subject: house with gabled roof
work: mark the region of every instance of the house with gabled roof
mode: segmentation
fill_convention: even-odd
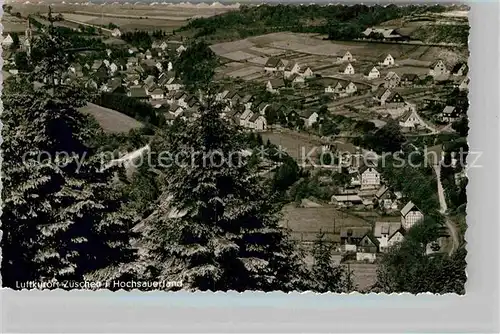
[[[364,71],[364,76],[369,79],[376,79],[380,78],[380,71],[374,66]]]
[[[358,87],[357,86],[354,82],[350,81],[345,88],[345,94],[350,95],[356,93],[358,91]]]
[[[287,78],[295,74],[299,74],[301,69],[300,65],[298,63],[290,61],[285,67],[284,70],[284,77]]]
[[[254,113],[253,116],[250,117],[249,122],[252,128],[258,131],[265,131],[267,128],[267,122],[266,118],[262,115],[258,113]]]
[[[300,113],[300,117],[304,120],[304,124],[306,127],[310,127],[317,122],[319,118],[319,114],[315,111],[310,109],[306,109]]]
[[[408,230],[424,218],[424,215],[412,201],[409,201],[401,210],[401,223],[402,227],[406,230]]]
[[[462,91],[468,90],[468,88],[470,80],[467,76],[466,78],[465,78],[459,83],[458,88],[461,92]]]
[[[376,260],[376,255],[378,251],[378,241],[374,238],[367,232],[359,242],[358,241],[356,252],[356,261],[364,261],[372,263]]]
[[[127,96],[143,101],[148,101],[150,97],[149,96],[146,91],[145,87],[141,86],[131,86],[127,95]]]
[[[387,99],[392,93],[393,92],[389,89],[381,87],[376,91],[373,98],[381,105],[384,105]]]
[[[459,109],[453,106],[446,106],[441,113],[441,119],[443,122],[447,122],[450,123],[455,121],[461,117],[461,113]]]
[[[267,84],[266,85],[266,90],[272,93],[278,93],[280,89],[285,87],[285,84],[282,78],[276,78],[274,79],[268,80]]]
[[[304,71],[299,73],[300,75],[301,76],[305,78],[313,78],[315,76],[313,71],[312,71],[310,67],[307,67]]]
[[[353,67],[351,63],[347,63],[346,65],[343,65],[339,67],[339,71],[341,74],[350,75],[354,75],[355,73],[354,67]]]
[[[337,61],[346,62],[351,62],[355,61],[355,60],[352,54],[348,51],[346,51],[344,55],[342,57],[338,57],[337,60]]]
[[[282,60],[276,57],[270,57],[267,61],[264,67],[265,72],[270,73],[274,73],[280,71],[284,71],[285,67],[285,66]]]
[[[298,85],[304,84],[305,82],[305,81],[304,77],[299,74],[295,73],[296,74],[292,74],[288,79],[292,84],[293,86]]]
[[[414,130],[422,127],[426,127],[424,122],[417,113],[415,109],[411,108],[407,110],[400,116],[399,121],[399,126],[406,130]]]
[[[153,100],[159,100],[164,98],[164,93],[162,89],[160,88],[155,88],[154,90],[150,91],[148,91],[149,94]]]
[[[361,185],[361,190],[371,189],[375,189],[379,187],[380,187],[381,179],[381,175],[378,171],[374,165],[368,164],[362,164],[364,165],[359,168],[360,179]]]
[[[387,211],[396,210],[398,209],[399,200],[398,196],[385,185],[382,185],[378,190],[376,194],[375,195],[375,200],[378,204],[378,207],[383,210]]]
[[[453,68],[451,72],[453,76],[466,76],[468,73],[468,65],[465,63],[457,63]]]
[[[399,217],[385,217],[380,220],[375,222],[374,231],[373,235],[377,240],[379,244],[379,250],[383,253],[388,252],[390,248],[404,240],[405,231],[402,227],[401,222]]]
[[[14,41],[13,40],[10,34],[6,34],[8,35],[4,38],[3,39],[1,43],[3,47],[8,48],[12,45]]]
[[[340,234],[341,244],[342,250],[347,251],[352,251],[357,252],[357,246],[362,239],[363,239],[365,235],[371,231],[371,226],[367,225],[368,226],[342,226],[340,230]],[[355,195],[337,195],[340,196],[350,196],[354,197]]]
[[[413,73],[404,73],[401,77],[400,84],[404,86],[409,86],[414,84],[415,82],[415,81],[419,80],[419,76],[417,74]]]
[[[438,60],[433,63],[432,63],[430,67],[429,74],[430,76],[437,77],[450,74],[449,73],[449,71],[446,67],[445,63],[441,60]]]
[[[395,64],[395,59],[391,56],[393,55],[389,54],[385,56],[383,56],[380,60],[379,65],[384,66],[394,66]]]
[[[385,100],[384,106],[387,108],[395,109],[404,107],[406,103],[405,102],[404,98],[397,92],[393,91],[389,94]]]
[[[401,79],[397,74],[397,73],[391,71],[391,72],[388,73],[384,79],[384,87],[387,88],[394,88],[398,86],[399,86]]]

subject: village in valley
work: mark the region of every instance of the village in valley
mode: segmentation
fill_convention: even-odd
[[[333,262],[349,267],[358,291],[375,291],[379,264],[393,247],[403,242],[411,229],[430,218],[442,221],[435,238],[424,246],[427,256],[439,253],[452,254],[464,245],[466,169],[464,163],[467,155],[468,67],[468,47],[455,41],[417,40],[412,33],[419,25],[415,22],[449,25],[464,25],[463,14],[426,13],[368,27],[351,40],[333,40],[324,34],[280,31],[227,40],[207,40],[211,51],[217,59],[212,85],[214,100],[225,103],[221,116],[248,136],[247,151],[255,171],[279,190],[284,207],[280,224],[289,230],[293,239],[311,251],[319,234],[330,244]],[[178,118],[190,123],[199,117],[204,97],[189,89],[176,67],[183,54],[190,52],[192,37],[183,33],[187,29],[139,28],[123,28],[111,21],[100,24],[98,10],[93,14],[72,11],[64,12],[61,5],[30,12],[29,5],[16,4],[4,9],[7,19],[2,40],[3,79],[14,78],[29,67],[32,39],[46,29],[48,24],[56,24],[65,35],[74,35],[75,57],[65,73],[57,80],[61,83],[78,81],[96,94],[81,110],[95,118],[105,132],[122,137],[130,131],[151,137],[151,129],[173,126]],[[395,167],[397,158],[407,159],[414,152],[420,152],[415,161],[419,167]],[[127,152],[148,152],[150,145],[142,143],[126,147]],[[17,28],[9,32],[9,22],[15,22]],[[45,82],[36,82],[42,90]],[[307,261],[314,262],[310,254]],[[268,152],[278,152],[279,157]]]

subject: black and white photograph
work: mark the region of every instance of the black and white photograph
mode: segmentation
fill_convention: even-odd
[[[469,6],[460,4],[381,4],[210,2],[85,2],[32,0],[3,2],[2,30],[1,199],[1,287],[14,290],[175,291],[354,293],[466,294],[467,270],[467,171],[478,161],[476,152],[469,151]]]

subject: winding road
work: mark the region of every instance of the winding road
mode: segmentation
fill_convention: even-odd
[[[447,206],[445,198],[444,189],[442,185],[440,176],[441,170],[441,165],[437,164],[433,166],[436,175],[437,181],[438,192],[438,196],[440,204],[440,213],[444,215],[445,220],[445,224],[449,232],[452,242],[452,244],[448,253],[450,255],[459,248],[460,242],[459,235],[455,224],[451,221],[447,214]]]

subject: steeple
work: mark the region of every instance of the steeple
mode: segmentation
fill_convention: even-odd
[[[25,43],[26,50],[28,57],[30,56],[32,40],[32,36],[31,23],[30,17],[28,17],[27,22],[27,27],[25,31],[25,39],[24,43]]]

